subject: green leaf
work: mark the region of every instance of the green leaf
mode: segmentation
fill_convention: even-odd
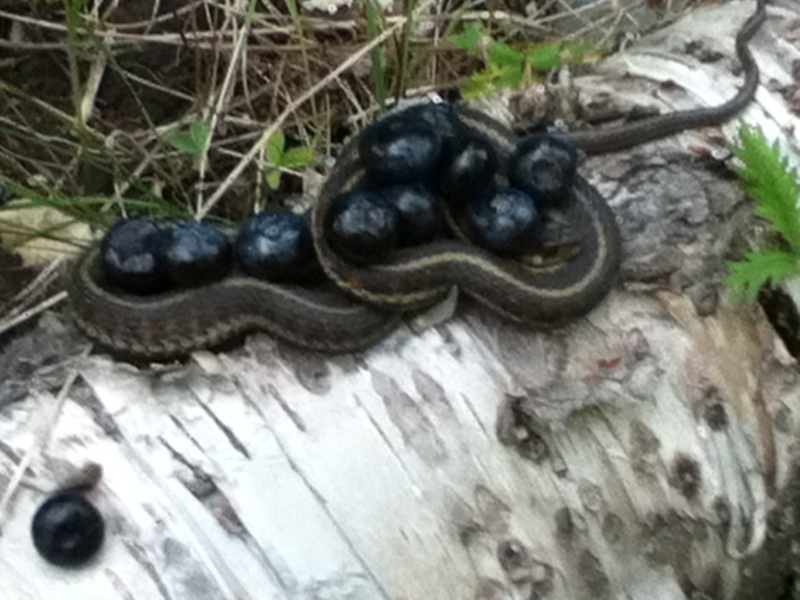
[[[314,149],[309,147],[301,146],[297,147],[291,148],[285,152],[280,160],[280,165],[288,168],[308,165],[314,159]]]
[[[502,42],[494,42],[490,48],[488,57],[490,65],[498,67],[508,67],[512,66],[517,67],[521,70],[525,57],[524,53]]]
[[[204,121],[198,120],[191,125],[190,132],[192,138],[196,145],[197,153],[204,152],[207,148],[210,137],[210,132]]]
[[[494,92],[496,88],[494,82],[497,77],[497,72],[493,69],[490,68],[473,74],[470,78],[467,84],[463,86],[461,91],[465,98],[477,98],[484,97]]]
[[[464,30],[462,33],[450,36],[450,40],[457,46],[467,51],[473,55],[477,55],[479,41],[483,31],[482,26],[478,23],[472,22],[465,25]]]
[[[285,135],[280,131],[276,131],[269,139],[267,143],[267,159],[269,163],[276,166],[281,164],[281,160],[284,153],[285,141]]]
[[[545,43],[539,44],[527,52],[527,59],[533,68],[540,72],[544,72],[549,71],[558,67],[560,63],[560,56],[563,45],[561,42],[555,42],[551,43]]]
[[[169,143],[179,150],[197,156],[201,154],[206,150],[210,134],[209,130],[203,121],[195,121],[188,130],[177,132],[168,139]]]
[[[788,160],[782,156],[777,142],[770,145],[761,131],[744,126],[740,127],[740,143],[731,150],[742,160],[744,166],[737,168],[744,189],[755,201],[754,213],[766,219],[774,229],[782,235],[788,244],[790,250],[761,249],[747,254],[744,262],[729,263],[733,273],[725,280],[735,297],[752,300],[756,298],[759,290],[768,280],[777,283],[797,273],[800,262],[800,185],[796,171],[789,168]]]
[[[522,82],[523,74],[523,64],[518,65],[511,65],[503,67],[498,71],[494,81],[497,86],[505,87],[518,88]]]
[[[585,55],[593,49],[593,43],[587,39],[578,39],[580,40],[570,41],[565,43],[559,56],[561,64],[575,64],[583,62]]]
[[[740,144],[733,148],[733,152],[744,162],[744,167],[736,169],[742,179],[744,190],[757,202],[754,212],[768,220],[776,230],[782,234],[795,253],[800,254],[800,214],[797,209],[800,198],[800,186],[796,172],[788,167],[788,162],[781,155],[777,142],[770,145],[766,140],[761,131],[743,126],[740,130]]]
[[[190,131],[183,131],[175,134],[168,139],[170,143],[179,150],[188,153],[195,154],[196,150],[195,143]]]
[[[794,254],[777,250],[762,250],[746,254],[746,261],[728,263],[733,273],[725,280],[735,297],[751,301],[755,299],[760,289],[768,280],[777,283],[783,280],[797,272],[799,258]]]
[[[266,178],[268,184],[274,191],[279,187],[281,174],[280,169],[274,168],[268,171]]]

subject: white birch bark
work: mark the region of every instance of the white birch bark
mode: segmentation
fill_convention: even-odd
[[[790,574],[798,528],[797,418],[800,396],[796,365],[757,308],[730,304],[720,292],[726,248],[749,222],[750,208],[736,185],[701,148],[723,153],[711,130],[588,161],[582,168],[617,210],[627,249],[622,283],[590,316],[554,333],[525,332],[467,305],[450,322],[417,335],[405,327],[367,353],[332,358],[296,351],[263,335],[252,335],[241,349],[219,354],[198,353],[186,364],[141,370],[101,355],[73,361],[81,377],[69,393],[48,446],[37,455],[4,519],[0,548],[0,597],[9,600],[387,599],[406,600],[592,599],[777,598]],[[597,75],[577,81],[589,95],[602,88],[670,110],[718,102],[733,93],[740,80],[731,73],[733,33],[752,8],[752,2],[733,2],[694,13],[675,26],[600,65]],[[84,343],[58,315],[46,315],[36,329],[7,344],[0,361],[0,490],[52,408],[64,371],[61,362],[47,367],[47,355],[78,355]],[[32,548],[29,523],[38,504],[78,467],[89,461],[102,465],[104,476],[91,496],[107,518],[107,541],[95,562],[76,572],[48,566]],[[791,63],[798,60],[798,4],[783,2],[770,7],[770,19],[753,44],[764,79],[755,104],[742,115],[797,155],[800,119],[791,112],[778,87],[791,85]],[[724,59],[704,65],[682,53],[684,39],[724,53]],[[678,89],[656,93],[652,81],[619,79],[621,72],[678,82]],[[721,129],[729,140],[737,126]]]

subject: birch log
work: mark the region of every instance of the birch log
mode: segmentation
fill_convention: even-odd
[[[303,352],[256,334],[239,348],[219,354],[196,353],[187,364],[135,367],[99,354],[81,358],[87,342],[74,332],[65,314],[47,313],[28,331],[5,343],[0,363],[0,491],[53,412],[57,395],[70,369],[78,370],[47,446],[36,453],[2,519],[0,543],[0,597],[6,600],[390,599],[394,600],[777,599],[790,588],[800,534],[798,445],[800,386],[795,363],[756,306],[730,304],[720,283],[729,245],[752,223],[750,207],[725,164],[724,144],[738,129],[734,123],[585,162],[581,170],[607,196],[618,215],[627,251],[622,282],[604,303],[584,319],[550,334],[524,331],[463,302],[455,319],[419,334],[404,327],[366,354],[331,357]],[[747,0],[704,9],[599,65],[594,75],[577,80],[583,101],[612,97],[671,110],[719,102],[736,91],[732,38],[754,3]],[[37,506],[85,463],[101,464],[104,476],[90,496],[107,518],[107,540],[98,558],[82,570],[66,571],[46,564],[33,549],[29,524]],[[763,75],[755,104],[743,114],[796,158],[800,121],[785,98],[800,63],[800,6],[787,0],[770,5],[768,22],[752,44]]]

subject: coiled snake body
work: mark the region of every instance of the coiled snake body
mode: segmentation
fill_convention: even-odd
[[[366,267],[350,264],[335,253],[326,241],[322,224],[332,198],[355,185],[365,172],[354,139],[344,148],[312,211],[312,232],[318,256],[328,277],[356,301],[330,289],[316,289],[274,284],[237,274],[201,288],[145,297],[123,294],[106,286],[96,247],[83,255],[71,271],[68,288],[76,322],[89,337],[118,352],[150,359],[165,359],[188,354],[195,349],[214,346],[253,329],[263,330],[305,348],[334,352],[352,351],[371,346],[395,327],[400,311],[422,307],[435,301],[453,286],[511,320],[535,326],[550,326],[583,315],[599,303],[613,284],[621,259],[619,234],[613,213],[597,191],[578,175],[563,215],[581,239],[577,253],[553,266],[539,268],[497,257],[467,242],[455,240],[442,241],[393,253],[388,261]],[[723,123],[751,102],[759,82],[759,71],[747,44],[765,20],[765,0],[756,0],[756,10],[741,27],[736,39],[736,52],[744,73],[744,82],[735,97],[721,105],[660,115],[618,128],[570,134],[587,155],[621,150],[690,129]],[[461,121],[490,138],[501,154],[508,155],[518,140],[509,130],[477,112],[459,108]]]

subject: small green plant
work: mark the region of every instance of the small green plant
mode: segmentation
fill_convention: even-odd
[[[503,42],[493,40],[479,23],[467,23],[462,33],[451,36],[450,40],[456,45],[474,56],[483,56],[486,67],[471,76],[468,83],[462,88],[462,93],[467,97],[479,97],[491,94],[498,88],[508,87],[515,88],[533,81],[541,74],[556,68],[561,65],[583,62],[592,47],[591,41],[583,39],[566,42],[548,42],[517,48]]]
[[[310,163],[314,157],[314,149],[306,146],[300,146],[291,148],[287,150],[285,147],[285,137],[283,133],[279,131],[271,136],[267,144],[267,159],[269,166],[266,177],[268,185],[273,189],[278,189],[280,182],[281,168],[294,168],[304,166]]]
[[[195,120],[188,129],[173,134],[169,139],[169,143],[179,150],[193,155],[197,165],[201,163],[207,151],[210,138],[210,132],[206,123],[201,120]]]
[[[774,230],[781,234],[786,243],[784,249],[766,248],[747,253],[744,261],[728,263],[733,273],[725,280],[735,298],[749,300],[755,299],[760,289],[767,281],[778,283],[797,273],[800,266],[800,187],[797,173],[789,167],[788,162],[781,154],[777,143],[769,144],[760,130],[743,126],[740,130],[740,143],[732,150],[742,161],[744,166],[737,168],[744,189],[755,201],[755,214],[766,219]]]

